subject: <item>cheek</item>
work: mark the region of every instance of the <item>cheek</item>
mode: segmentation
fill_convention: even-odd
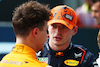
[[[47,38],[47,33],[46,32],[42,32],[40,35],[40,37],[41,39],[39,40],[44,42]]]
[[[100,17],[100,12],[99,14],[99,19]]]
[[[43,37],[45,41],[46,41],[48,37],[47,32],[45,32],[42,37]]]
[[[71,32],[62,33],[64,34],[62,35],[68,38],[72,37],[73,33]]]
[[[100,18],[100,13],[95,14]]]
[[[48,29],[49,33],[49,35],[53,34],[55,32],[51,29]]]

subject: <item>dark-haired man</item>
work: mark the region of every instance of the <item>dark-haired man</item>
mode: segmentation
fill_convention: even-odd
[[[61,5],[54,7],[51,11],[52,14],[53,12],[53,16],[52,19],[48,21],[48,25],[49,37],[48,41],[45,43],[44,50],[37,53],[37,54],[39,57],[38,59],[41,61],[43,61],[54,67],[92,67],[96,66],[93,64],[95,64],[94,60],[95,62],[95,58],[94,55],[90,52],[84,47],[81,45],[76,45],[71,42],[72,35],[73,37],[77,32],[78,27],[77,27],[76,23],[77,23],[76,19],[76,15],[74,10],[70,7],[66,5]]]
[[[42,50],[45,42],[47,38],[47,22],[49,19],[50,14],[50,10],[47,5],[40,4],[39,2],[35,1],[30,1],[25,3],[24,3],[18,7],[17,8],[16,7],[13,15],[12,22],[13,27],[16,37],[16,43],[14,47],[10,53],[3,57],[3,58],[0,63],[0,67],[44,67],[48,66],[48,65],[37,60],[36,55],[36,51]]]

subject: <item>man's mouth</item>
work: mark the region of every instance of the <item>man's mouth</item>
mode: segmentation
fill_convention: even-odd
[[[63,38],[58,36],[53,38],[57,41],[59,41]]]

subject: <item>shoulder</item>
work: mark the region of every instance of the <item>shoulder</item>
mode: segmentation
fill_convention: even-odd
[[[89,51],[88,50],[88,49],[81,45],[76,45],[74,44],[73,46],[75,50],[79,51],[77,52],[82,52],[82,62],[84,63],[88,62],[86,63],[92,63],[95,59],[95,57],[93,53]]]
[[[72,49],[73,49],[79,52],[80,51],[86,53],[87,52],[87,48],[83,47],[85,46],[80,45],[72,44]]]
[[[45,63],[41,62],[35,58],[30,58],[26,57],[26,59],[24,58],[16,58],[16,60],[13,56],[12,59],[11,57],[7,57],[9,56],[8,55],[6,56],[1,60],[0,65],[1,66],[5,66],[18,67],[44,67],[49,66]],[[11,59],[10,59],[8,58],[11,58]],[[19,61],[19,59],[20,59],[20,60]],[[5,64],[5,62],[6,62],[6,63]]]
[[[80,50],[84,52],[89,56],[89,55],[93,55],[94,57],[94,54],[92,52],[88,51],[88,49],[81,45],[79,45],[73,44],[73,48],[77,50]]]
[[[34,61],[36,62],[31,62],[27,64],[24,64],[23,67],[25,66],[34,67],[45,67],[49,66],[45,63],[41,62],[38,62]]]

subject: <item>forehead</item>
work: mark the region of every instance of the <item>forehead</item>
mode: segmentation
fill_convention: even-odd
[[[100,9],[100,1],[98,2],[97,2],[92,5],[92,9]]]

